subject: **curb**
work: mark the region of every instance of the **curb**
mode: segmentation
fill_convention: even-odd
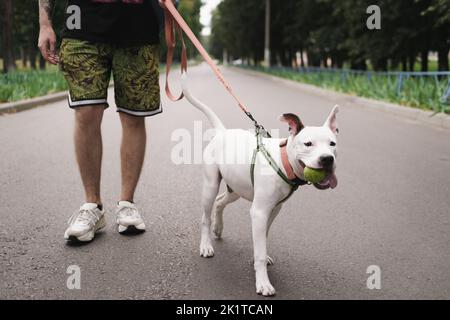
[[[67,99],[68,91],[60,92],[40,97],[19,101],[15,102],[0,104],[0,114],[14,113],[23,111],[43,105],[55,102],[58,102]]]
[[[308,84],[301,83],[295,81],[274,76],[261,72],[234,67],[230,66],[229,68],[236,71],[249,74],[254,75],[282,83],[301,90],[310,93],[326,98],[335,100],[339,103],[348,103],[357,104],[361,106],[386,112],[391,114],[437,127],[444,129],[450,130],[450,115],[442,113],[437,113],[431,111],[399,105],[383,101],[374,100],[369,98],[355,96],[318,87]]]

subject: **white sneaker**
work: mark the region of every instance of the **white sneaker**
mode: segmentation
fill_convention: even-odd
[[[118,226],[118,232],[123,233],[127,231],[145,231],[145,224],[136,207],[135,204],[128,201],[119,201],[117,208],[116,215],[117,215],[116,222]]]
[[[80,207],[79,211],[73,214],[70,218],[68,222],[69,226],[66,230],[64,236],[65,240],[72,240],[86,242],[90,241],[94,238],[95,232],[105,227],[106,223],[104,215],[105,211],[104,209],[100,210],[97,204],[93,203],[86,203]]]

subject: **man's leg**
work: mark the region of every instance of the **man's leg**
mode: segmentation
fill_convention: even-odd
[[[86,201],[88,203],[102,204],[100,193],[101,164],[102,160],[102,146],[101,125],[104,109],[102,105],[96,106],[83,106],[75,110],[75,132],[74,136],[76,157],[78,164],[82,181],[84,186]]]
[[[134,194],[140,176],[145,154],[146,142],[145,117],[162,112],[159,94],[158,45],[149,45],[147,46],[120,48],[115,51],[113,61],[113,70],[115,90],[115,99],[117,110],[120,114],[123,131],[121,150],[121,162],[122,184],[120,199],[116,213],[116,221],[119,233],[132,232],[137,231],[141,232],[145,230],[145,223],[134,201]]]
[[[106,223],[100,195],[100,183],[102,152],[102,140],[100,128],[104,109],[104,105],[97,105],[95,106],[84,106],[75,109],[75,128],[74,137],[76,158],[78,163],[79,169],[85,192],[86,202],[80,209],[77,214],[72,215],[69,221],[69,227],[65,230],[64,239],[72,241],[91,241],[97,231],[105,227]]]
[[[89,241],[93,239],[96,232],[106,225],[105,215],[100,194],[100,184],[102,153],[102,146],[101,125],[104,109],[108,107],[107,98],[107,93],[112,67],[112,46],[73,39],[62,39],[60,54],[60,68],[66,79],[70,90],[68,101],[71,108],[75,110],[75,125],[74,136],[75,152],[84,189],[86,201],[77,212],[72,215],[69,220],[69,225],[63,237],[68,240]]]
[[[132,116],[124,113],[120,113],[120,117],[123,131],[121,149],[121,170],[122,180],[120,201],[124,201],[133,202],[135,190],[139,179],[144,160],[146,145],[146,137],[145,118]]]

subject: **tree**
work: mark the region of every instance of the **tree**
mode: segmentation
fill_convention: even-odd
[[[178,9],[180,13],[186,21],[195,35],[200,38],[200,33],[202,29],[202,26],[200,22],[200,9],[202,5],[201,0],[184,0],[180,2]],[[190,41],[186,41],[186,45],[188,50],[188,58],[192,58],[197,55],[197,51]]]
[[[14,53],[13,30],[13,0],[1,0],[2,8],[1,6],[2,15],[2,46],[3,68],[3,72],[7,73],[8,72],[16,69],[15,57]]]
[[[241,58],[252,62],[256,65],[264,58],[264,30],[265,2],[258,0],[248,0],[246,1],[234,0],[221,1],[213,15],[212,24],[212,34],[211,45],[215,48],[221,48],[226,50],[230,57]],[[220,34],[216,33],[219,29]]]
[[[185,20],[188,24],[195,35],[199,38],[202,28],[200,21],[200,9],[202,5],[201,0],[181,0],[177,8],[180,14]],[[189,40],[185,39],[188,54],[188,58],[192,59],[198,54],[195,48]],[[179,61],[181,57],[181,45],[180,41],[177,41],[176,46],[174,53],[174,60]],[[166,55],[167,49],[163,39],[161,50],[161,57],[163,60]],[[175,36],[178,37],[178,34]]]
[[[386,70],[390,67],[395,69],[401,63],[403,70],[414,70],[417,59],[420,54],[422,71],[428,70],[428,52],[438,51],[440,70],[448,70],[448,65],[450,18],[450,0],[378,0],[377,4],[381,9],[382,30],[369,30],[366,25],[366,21],[369,16],[366,12],[367,8],[373,4],[373,0],[348,0],[344,1],[326,0],[281,0],[272,2],[271,39],[272,63],[285,66],[297,65],[296,52],[306,53],[309,66],[328,66],[341,67],[347,65],[354,69],[365,69],[370,66],[376,70]],[[260,12],[264,1],[249,0],[245,1],[223,0],[213,14],[211,44],[214,54],[218,56],[224,48],[236,58],[247,60],[252,57],[256,65],[260,59],[263,51],[260,44],[263,40],[264,33],[261,29],[265,18]],[[300,63],[305,64],[302,58]]]
[[[424,14],[430,14],[434,23],[432,28],[432,32],[428,35],[431,36],[431,44],[432,48],[438,52],[438,67],[440,71],[449,71],[449,61],[450,37],[449,33],[450,27],[450,2],[447,0],[432,0],[431,4]]]
[[[25,66],[30,65],[32,69],[36,69],[36,59],[38,51],[37,48],[37,41],[39,28],[38,17],[38,1],[28,1],[20,0],[15,2],[14,11],[14,32],[15,46],[20,49],[22,64]]]

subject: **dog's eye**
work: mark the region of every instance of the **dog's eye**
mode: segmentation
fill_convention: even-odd
[[[330,146],[334,146],[332,147],[336,146],[336,142],[332,141],[330,142]]]
[[[312,146],[312,142],[307,142],[303,144],[307,147],[311,147]]]

